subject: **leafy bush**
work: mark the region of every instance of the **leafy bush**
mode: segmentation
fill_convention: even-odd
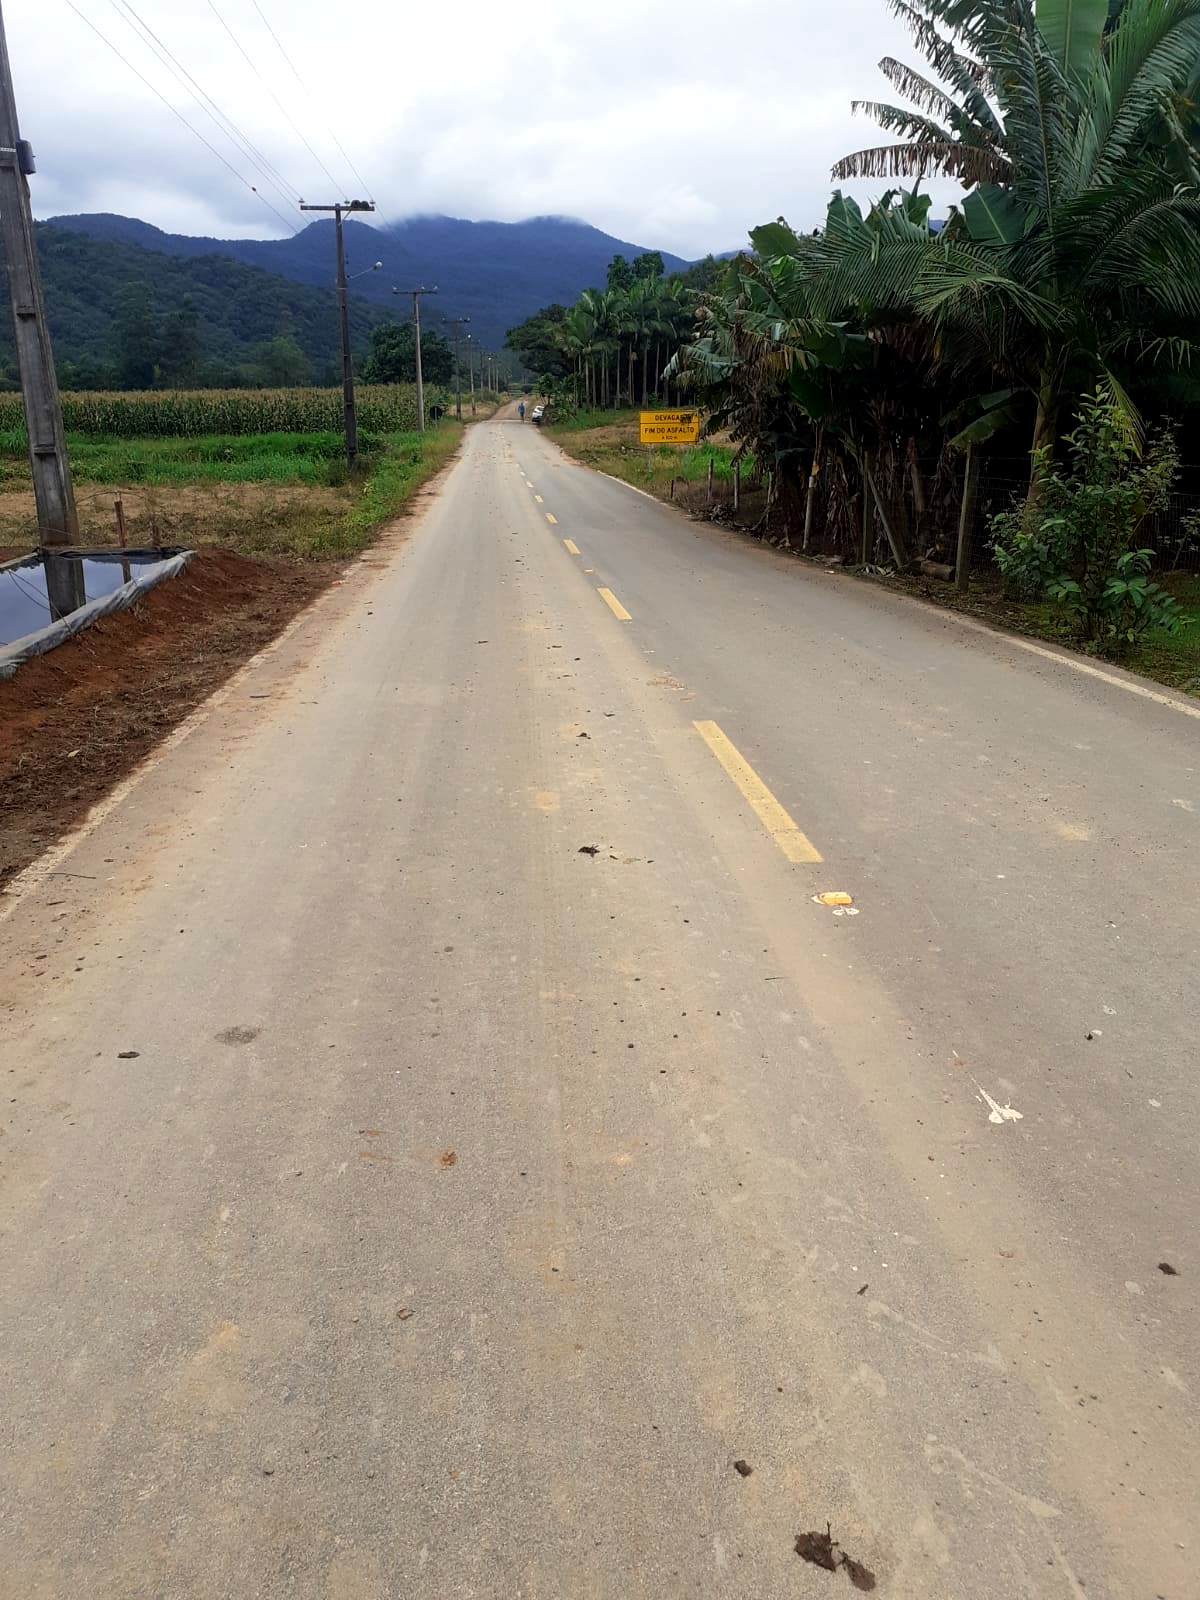
[[[1177,602],[1149,576],[1153,551],[1132,547],[1144,518],[1163,508],[1179,467],[1173,436],[1160,432],[1141,458],[1122,411],[1112,397],[1099,390],[1082,401],[1076,430],[1068,436],[1069,458],[1066,467],[1051,462],[1048,450],[1036,453],[1032,493],[1020,509],[999,514],[991,520],[995,555],[1010,595],[1024,599],[1050,597],[1072,614],[1083,636],[1093,644],[1119,647],[1156,628],[1177,631],[1187,620]]]

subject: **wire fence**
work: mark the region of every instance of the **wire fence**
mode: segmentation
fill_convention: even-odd
[[[1179,491],[1170,493],[1164,509],[1144,519],[1136,534],[1135,546],[1154,551],[1154,569],[1160,573],[1175,572],[1200,573],[1200,494]],[[971,540],[972,568],[994,567],[992,520],[996,514],[1019,507],[1028,493],[1029,479],[1013,473],[1009,463],[1000,463],[1001,471],[990,470],[986,463],[982,472]]]

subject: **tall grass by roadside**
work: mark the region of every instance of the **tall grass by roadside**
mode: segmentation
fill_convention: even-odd
[[[339,485],[346,482],[348,474],[342,433],[329,431],[303,434],[281,432],[256,435],[206,435],[184,438],[114,439],[68,434],[66,442],[75,483],[109,483],[117,486],[257,482]],[[24,434],[11,431],[0,435],[0,483],[28,481],[29,469]],[[360,464],[367,469],[387,448],[387,438],[375,434],[359,433]]]
[[[444,466],[457,448],[462,436],[459,426],[448,421],[423,431],[394,436],[363,484],[346,515],[335,526],[314,535],[308,543],[296,542],[292,547],[295,553],[310,556],[347,556],[366,548],[379,527],[398,514],[417,490]]]
[[[340,388],[310,388],[306,389],[94,392],[63,392],[61,398],[66,432],[92,438],[139,439],[336,431],[342,427],[342,392]],[[396,433],[416,428],[415,390],[409,385],[379,386],[361,385],[356,392],[359,428],[376,433]],[[0,433],[16,433],[25,440],[25,423],[20,394],[0,392]]]

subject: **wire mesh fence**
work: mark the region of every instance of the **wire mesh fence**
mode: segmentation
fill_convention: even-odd
[[[1136,534],[1135,546],[1154,551],[1154,569],[1160,573],[1173,572],[1200,573],[1200,494],[1179,491],[1170,493],[1165,508],[1143,520]],[[994,566],[992,519],[996,514],[1019,507],[1028,493],[1029,479],[1012,471],[1015,464],[1003,461],[993,466],[986,462],[980,476],[980,487],[971,536],[971,558],[973,570]]]

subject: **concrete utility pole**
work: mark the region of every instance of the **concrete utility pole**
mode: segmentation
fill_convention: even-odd
[[[475,371],[474,354],[479,345],[469,333],[466,339],[467,345],[468,365],[470,392],[470,409],[472,417],[476,415]]]
[[[357,423],[349,323],[343,230],[343,216],[350,213],[373,212],[376,206],[371,201],[354,200],[328,205],[313,205],[301,203],[300,210],[312,212],[333,212],[335,221],[337,284],[339,306],[343,383],[345,445],[348,464],[352,467],[357,455]]]
[[[419,431],[425,431],[425,413],[421,347],[420,296],[427,294],[438,294],[437,286],[431,288],[421,287],[402,290],[394,288],[392,293],[412,295],[413,309],[414,346],[416,391]]]
[[[31,147],[20,138],[3,17],[0,13],[0,226],[15,327],[15,341],[24,403],[40,545],[70,545],[78,539],[78,521],[65,442],[57,383],[47,327],[37,258],[27,176],[35,171]]]
[[[460,353],[460,337],[462,327],[470,322],[470,317],[447,318],[442,318],[446,324],[455,326],[455,376],[456,398],[456,419],[462,421],[462,395]]]

